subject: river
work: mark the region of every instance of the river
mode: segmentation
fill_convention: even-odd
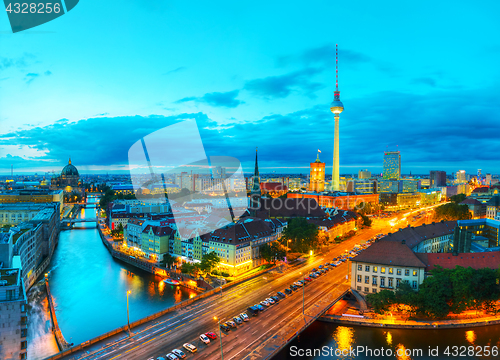
[[[113,259],[103,244],[94,223],[77,224],[80,228],[61,231],[58,245],[47,271],[59,325],[66,340],[77,344],[116,328],[127,324],[126,292],[130,289],[129,304],[131,322],[150,315],[196,295],[194,291],[185,288],[166,285],[156,276]],[[57,346],[50,329],[51,325],[43,280],[30,289],[28,296],[28,317],[29,321],[28,334],[28,360],[39,360],[58,352]],[[78,216],[82,218],[96,218],[96,209],[89,204]],[[97,198],[89,198],[89,203],[97,202]]]

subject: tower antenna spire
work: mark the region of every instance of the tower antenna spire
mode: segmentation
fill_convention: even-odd
[[[338,44],[336,44],[336,90],[334,91],[338,92]]]

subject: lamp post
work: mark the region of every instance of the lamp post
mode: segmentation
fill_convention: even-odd
[[[127,292],[127,319],[128,325],[129,337],[131,332],[130,328],[129,313],[129,296],[131,292],[129,289]]]
[[[220,344],[221,354],[221,360],[223,360],[223,354],[222,341],[221,330],[220,323],[220,319],[215,316],[214,317],[214,321],[215,319],[218,323],[219,333]]]
[[[302,284],[303,290],[303,315],[305,318],[305,308],[304,310],[305,304],[305,282],[306,284],[305,278],[305,274],[303,280],[303,286]]]

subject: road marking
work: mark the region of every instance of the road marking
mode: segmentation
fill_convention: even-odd
[[[163,336],[167,334],[173,330],[170,330],[160,335],[161,336]]]
[[[110,359],[111,360],[118,358],[118,357],[122,355],[120,354]]]
[[[200,317],[196,317],[196,318],[191,319],[193,320],[187,321],[189,322],[193,321],[199,318]]]
[[[142,345],[146,344],[156,339],[156,338],[157,337],[153,338],[143,343]]]
[[[139,345],[135,347],[124,352],[126,353],[138,348],[140,345]]]

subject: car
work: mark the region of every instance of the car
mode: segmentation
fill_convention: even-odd
[[[237,327],[237,324],[233,321],[232,320],[228,320],[226,323],[228,325],[232,327]]]
[[[247,309],[247,310],[251,315],[256,316],[258,315],[259,309],[256,305],[254,306],[252,306]]]
[[[210,343],[210,339],[204,334],[201,334],[199,337],[202,342],[206,344],[209,344]]]
[[[306,277],[305,280],[309,282],[312,281],[312,278],[308,277]]]
[[[277,292],[277,295],[281,297],[281,298],[285,298],[287,296],[282,292]]]
[[[167,360],[165,358],[160,356],[160,357],[157,358],[157,360]]]
[[[249,321],[249,318],[247,314],[245,313],[241,313],[239,316],[244,322]]]
[[[183,347],[190,352],[193,353],[197,352],[197,347],[189,343],[185,343],[184,345],[183,343]]]
[[[240,317],[236,316],[234,316],[233,319],[237,324],[242,324],[243,322],[243,321]]]
[[[294,291],[298,289],[298,287],[296,285],[292,284],[291,286],[290,284],[290,289]]]
[[[222,323],[221,325],[220,323],[220,327],[222,330],[227,332],[231,330],[231,327],[228,325],[224,323]]]
[[[171,360],[178,360],[179,358],[174,354],[173,353],[170,353],[165,355],[166,357],[166,359]]]
[[[264,300],[260,302],[261,305],[267,307],[271,306],[270,305],[267,301]]]
[[[314,268],[313,267],[312,272],[316,272],[317,270],[318,269]]]
[[[288,288],[284,290],[285,294],[290,295],[293,291],[290,289]]]
[[[318,277],[315,273],[313,273],[308,276],[314,279]]]
[[[323,265],[319,265],[318,268],[321,269],[323,268]]]
[[[265,301],[266,301],[270,304],[273,305],[271,304],[275,304],[275,303],[274,299],[270,298],[266,298]]]
[[[208,338],[212,340],[217,338],[217,335],[214,333],[212,332],[208,332],[204,334],[208,337]]]
[[[256,304],[258,305],[254,305],[258,308],[259,311],[263,311],[265,308],[265,307],[259,304]]]
[[[303,284],[299,281],[296,282],[292,285],[298,286],[296,287],[301,287],[302,285]]]
[[[173,349],[171,352],[181,359],[186,357],[186,354],[185,353],[178,349]]]
[[[326,267],[322,270],[325,270],[327,272],[331,269],[328,267]]]
[[[276,296],[271,296],[271,297],[276,303],[280,301],[280,297],[279,297],[275,295]]]

